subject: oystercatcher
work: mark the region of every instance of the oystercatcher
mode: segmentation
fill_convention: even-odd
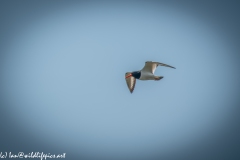
[[[132,93],[135,87],[136,81],[136,79],[143,80],[154,80],[158,81],[162,79],[164,77],[162,76],[155,76],[154,73],[157,67],[159,66],[163,66],[172,68],[176,69],[176,68],[166,64],[158,62],[147,61],[146,60],[145,65],[142,70],[138,71],[131,72],[127,72],[125,75],[126,82],[129,89],[131,93]]]

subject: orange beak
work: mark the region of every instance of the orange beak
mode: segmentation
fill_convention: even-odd
[[[132,74],[130,74],[125,77],[126,78],[128,78],[132,76]]]

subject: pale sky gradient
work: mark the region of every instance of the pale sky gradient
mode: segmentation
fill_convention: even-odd
[[[44,142],[48,142],[50,147],[63,150],[69,154],[81,154],[99,157],[103,156],[132,157],[159,154],[170,154],[183,151],[203,141],[207,137],[213,137],[224,129],[233,111],[233,106],[237,98],[235,90],[239,77],[235,68],[237,63],[229,54],[234,52],[232,45],[216,27],[203,18],[190,13],[185,10],[168,5],[142,2],[140,3],[87,3],[62,6],[38,16],[14,34],[10,43],[6,48],[2,70],[2,87],[5,99],[12,107],[7,109],[12,117],[16,117],[18,125],[29,134]],[[137,81],[134,93],[130,94],[124,78],[125,72],[140,70],[144,65],[145,61],[157,61],[171,65],[177,68],[158,67],[154,74],[165,77],[159,81]]]

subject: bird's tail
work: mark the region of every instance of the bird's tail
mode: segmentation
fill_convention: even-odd
[[[162,79],[164,77],[162,76],[156,76],[155,75],[154,80],[158,81]]]

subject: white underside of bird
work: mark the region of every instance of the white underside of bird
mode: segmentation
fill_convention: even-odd
[[[163,78],[163,76],[155,76],[154,73],[157,67],[159,66],[163,66],[173,68],[175,69],[176,68],[169,65],[163,63],[157,62],[147,61],[146,60],[145,65],[142,69],[143,70],[132,72],[127,72],[125,75],[126,82],[129,89],[131,93],[132,93],[135,87],[136,81],[136,79],[143,80],[159,80]]]

